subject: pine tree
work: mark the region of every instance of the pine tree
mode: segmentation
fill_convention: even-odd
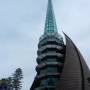
[[[13,90],[13,81],[12,77],[9,77],[7,78],[8,90]]]
[[[20,68],[16,69],[16,70],[13,75],[13,88],[16,90],[20,90],[22,86],[21,81],[23,77],[23,74],[21,68]]]

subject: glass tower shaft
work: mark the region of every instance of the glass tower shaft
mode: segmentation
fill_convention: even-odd
[[[41,37],[38,45],[38,49],[37,54],[38,54],[37,61],[38,64],[36,68],[37,74],[36,79],[37,77],[38,82],[39,81],[37,86],[36,86],[35,90],[55,90],[56,86],[58,83],[58,82],[60,79],[61,74],[64,63],[64,46],[65,48],[63,41],[63,37],[62,39],[61,35],[58,34],[57,27],[54,14],[52,3],[52,0],[48,0],[48,5],[47,9],[46,20],[45,24],[44,33]]]

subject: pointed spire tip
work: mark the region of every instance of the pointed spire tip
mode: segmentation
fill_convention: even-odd
[[[45,28],[44,33],[57,33],[57,27],[55,18],[54,13],[52,2],[52,0],[48,0],[48,4],[46,17]]]

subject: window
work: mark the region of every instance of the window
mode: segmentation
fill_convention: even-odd
[[[47,67],[47,73],[57,73],[57,67]]]
[[[45,74],[46,73],[46,69],[41,69],[40,72],[40,74]]]
[[[56,77],[56,78],[52,76],[53,77],[48,77],[47,80],[48,85],[50,86],[54,86],[58,83],[59,79],[59,78]]]
[[[56,86],[59,80],[59,78],[51,76],[46,78],[45,78],[41,80],[40,86]]]
[[[57,60],[58,59],[50,58],[52,59],[47,59],[47,62],[56,62]]]
[[[50,86],[55,84],[55,81],[54,83],[53,78],[48,78],[47,80],[49,86],[50,84]]]
[[[47,90],[55,90],[55,88],[50,89],[52,88],[46,89]]]
[[[46,78],[42,80],[41,81],[40,85],[42,86],[46,86],[47,85],[47,81]]]

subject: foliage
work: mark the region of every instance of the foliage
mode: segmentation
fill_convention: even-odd
[[[22,86],[21,81],[23,77],[23,74],[21,68],[20,68],[16,69],[16,70],[12,76],[13,77],[9,77],[5,79],[1,79],[0,82],[0,90],[20,90]]]
[[[21,85],[21,80],[23,77],[22,71],[19,67],[18,70],[17,68],[13,75],[13,88],[15,88],[15,90],[20,90],[22,86]]]

